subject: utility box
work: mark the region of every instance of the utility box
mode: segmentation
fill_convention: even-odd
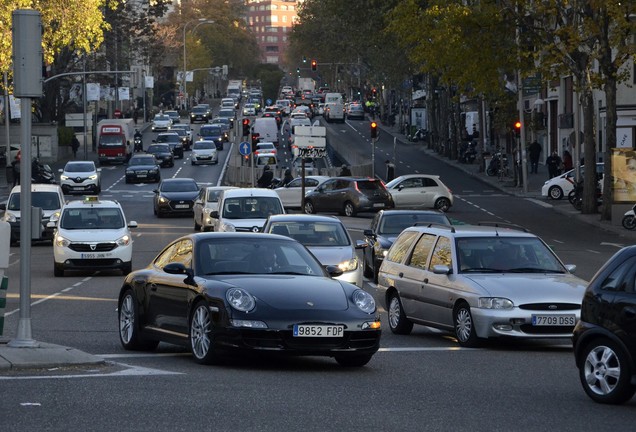
[[[12,12],[12,43],[13,49],[12,53],[13,65],[14,96],[18,98],[39,98],[43,96],[42,83],[43,56],[42,45],[42,29],[40,12],[32,9],[19,9]]]

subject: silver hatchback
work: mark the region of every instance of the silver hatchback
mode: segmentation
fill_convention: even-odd
[[[484,339],[508,336],[519,338],[570,338],[580,315],[581,304],[586,285],[585,281],[573,275],[576,266],[565,266],[554,253],[539,237],[526,231],[498,226],[447,226],[437,225],[410,227],[403,231],[391,247],[379,270],[378,289],[383,290],[391,330],[398,334],[409,334],[416,323],[453,332],[461,346],[477,347]]]

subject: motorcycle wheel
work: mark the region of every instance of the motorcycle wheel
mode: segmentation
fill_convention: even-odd
[[[627,215],[623,217],[622,221],[622,225],[625,229],[632,230],[636,229],[636,217],[633,215]]]
[[[568,201],[572,204],[574,205],[574,202],[577,198],[576,190],[573,190],[569,192],[568,197]]]
[[[495,176],[496,174],[496,170],[494,168],[488,167],[486,171],[487,175],[490,176]]]

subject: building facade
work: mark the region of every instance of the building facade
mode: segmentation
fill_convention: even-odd
[[[289,44],[289,36],[292,26],[297,21],[297,9],[303,0],[246,0],[246,21],[247,25],[254,34],[261,53],[261,59],[262,63],[276,64],[280,63]]]

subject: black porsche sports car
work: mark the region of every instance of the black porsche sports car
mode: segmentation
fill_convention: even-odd
[[[161,341],[190,347],[196,361],[203,364],[214,363],[224,354],[237,351],[312,356],[330,356],[343,366],[358,367],[367,364],[379,348],[381,332],[379,314],[372,296],[356,286],[330,277],[339,275],[342,271],[334,266],[323,267],[305,247],[294,239],[273,234],[253,233],[194,233],[177,239],[168,244],[146,268],[130,273],[123,282],[118,301],[119,334],[121,343],[126,350],[153,350]]]

